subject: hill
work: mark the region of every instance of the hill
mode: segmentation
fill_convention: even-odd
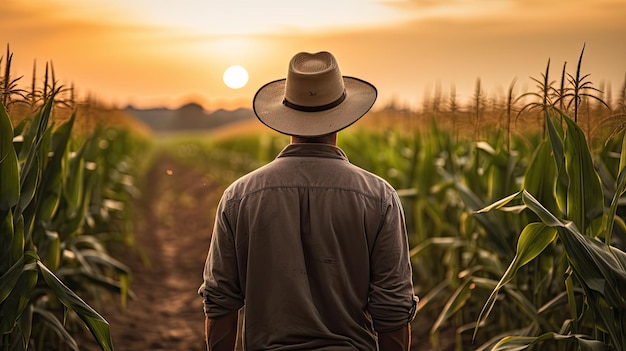
[[[210,130],[227,125],[232,123],[255,119],[254,114],[251,109],[240,108],[232,111],[221,109],[212,112],[208,112],[203,109],[201,105],[194,103],[189,103],[177,109],[158,108],[148,109],[137,109],[129,105],[124,111],[145,124],[154,131],[187,131]]]

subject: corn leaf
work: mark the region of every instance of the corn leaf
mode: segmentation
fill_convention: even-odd
[[[71,118],[60,126],[53,132],[51,140],[51,146],[52,156],[48,161],[43,172],[40,197],[39,198],[39,207],[37,213],[37,220],[47,222],[52,218],[58,208],[63,189],[63,180],[65,176],[64,172],[63,161],[66,155],[67,147],[75,117],[74,113]]]
[[[79,347],[74,339],[68,332],[65,328],[61,321],[51,312],[47,310],[40,308],[34,307],[34,313],[41,317],[45,324],[51,331],[55,332],[64,343],[69,346],[72,350],[79,351]]]
[[[586,335],[563,335],[552,332],[548,332],[536,337],[520,336],[508,336],[500,340],[490,351],[519,351],[528,349],[531,347],[547,341],[559,341],[562,343],[567,342],[566,345],[570,345],[572,341],[577,344],[581,351],[601,351],[608,350],[608,347],[601,342],[596,340],[589,340]]]
[[[623,251],[603,243],[596,239],[582,235],[576,228],[570,225],[566,225],[559,229],[559,237],[564,244],[569,261],[576,272],[578,278],[583,280],[584,284],[604,297],[608,305],[613,308],[621,309],[626,311],[626,297],[621,293],[626,290],[626,269],[622,263],[626,255]]]
[[[21,183],[21,189],[18,203],[15,210],[15,215],[18,216],[22,214],[24,209],[28,206],[36,194],[37,188],[41,174],[41,169],[38,167],[33,167],[29,172],[25,174],[25,178]]]
[[[45,230],[45,239],[43,244],[37,247],[40,252],[41,259],[45,265],[49,268],[55,272],[58,267],[60,262],[61,250],[61,241],[59,235],[56,231]]]
[[[531,326],[533,326],[537,329],[541,328],[544,329],[549,329],[552,325],[542,317],[537,308],[520,290],[518,287],[513,284],[502,287],[507,297],[511,299],[518,307],[519,311],[525,315],[532,322]]]
[[[524,190],[521,191],[522,196],[522,200],[526,206],[536,214],[540,218],[542,222],[549,226],[554,227],[562,226],[564,224],[549,211],[538,201],[531,194]]]
[[[550,143],[552,147],[551,150],[553,154],[557,171],[557,177],[555,187],[555,192],[556,196],[555,199],[561,210],[560,212],[565,212],[567,205],[567,191],[569,183],[569,180],[567,176],[565,162],[564,139],[564,132],[560,124],[554,124],[551,117],[548,109],[545,109],[544,112]]]
[[[567,217],[574,222],[584,235],[586,231],[592,220],[602,215],[603,211],[603,192],[599,176],[595,170],[592,158],[588,148],[584,134],[578,125],[565,115],[561,117],[566,121],[567,127],[565,142],[565,156],[567,173],[569,180],[569,184],[567,192]]]
[[[14,327],[16,322],[30,301],[32,291],[37,281],[37,268],[34,262],[26,262],[22,261],[18,266],[18,277],[14,284],[12,284],[13,276],[14,272],[8,277],[6,286],[13,285],[12,289],[2,303],[0,303],[0,334],[4,334],[11,331]],[[2,288],[4,290],[4,282]]]
[[[15,262],[19,259],[24,256],[25,243],[24,230],[24,219],[21,215],[17,220],[13,220],[14,225],[13,232],[13,236],[11,248],[11,256],[10,263]]]
[[[4,212],[0,211],[0,241],[3,245],[0,245],[0,275],[5,273],[6,270],[13,264],[12,253],[11,249],[14,235],[14,227],[13,222],[12,211],[8,210]]]
[[[484,213],[489,212],[496,209],[501,209],[509,203],[514,200],[520,197],[521,197],[521,192],[517,192],[506,197],[480,209],[474,212],[477,213]]]
[[[30,122],[29,126],[26,132],[22,133],[23,138],[18,156],[20,162],[25,162],[28,158],[29,153],[31,153],[31,150],[35,148],[37,134],[41,129],[39,124],[43,123],[47,126],[48,121],[42,121],[43,117],[43,107],[35,114]]]
[[[626,299],[621,292],[626,291],[626,253],[612,246],[603,244],[599,240],[583,235],[573,222],[562,222],[550,213],[535,199],[528,192],[523,192],[523,199],[527,206],[539,216],[545,224],[558,229],[559,239],[563,242],[569,263],[585,285],[603,296],[611,308],[626,309]]]
[[[27,124],[29,123],[29,119],[27,118],[23,118],[18,124],[14,126],[13,137],[13,145],[15,149],[17,155],[20,155],[21,149],[23,145],[23,133]]]
[[[31,205],[32,201],[38,194],[40,180],[48,155],[51,133],[51,128],[48,128],[48,124],[52,107],[52,99],[50,99],[38,113],[35,117],[28,131],[25,135],[19,158],[22,165],[20,172],[20,188],[24,190],[25,194],[16,207],[14,215],[15,220],[22,217],[22,213],[27,215],[24,217],[25,239],[26,241],[30,240],[38,204]],[[30,210],[26,210],[30,205]]]
[[[23,257],[18,260],[5,272],[0,277],[0,304],[4,302],[10,293],[13,289],[24,268],[24,259]]]
[[[484,305],[479,315],[475,329],[474,335],[476,335],[480,322],[486,319],[489,315],[492,308],[496,301],[500,289],[512,280],[519,269],[538,256],[549,244],[555,240],[557,233],[556,229],[549,227],[542,223],[538,222],[534,222],[529,224],[525,227],[520,235],[517,246],[516,255],[506,271],[490,295],[487,301]]]
[[[608,212],[606,227],[603,230],[606,245],[607,244],[611,243],[611,238],[614,226],[616,220],[621,220],[616,215],[620,200],[622,196],[626,191],[626,133],[624,133],[622,140],[622,147],[620,155],[620,161],[616,187]]]
[[[20,316],[17,321],[16,328],[16,333],[19,337],[14,338],[11,347],[12,350],[17,350],[21,348],[25,351],[28,351],[32,333],[33,325],[32,327],[33,308],[33,304],[29,303]]]
[[[528,263],[540,254],[549,244],[553,242],[556,237],[557,233],[555,229],[546,226],[541,223],[535,223],[530,223],[521,233],[517,246],[517,252],[512,265],[513,273],[516,273],[520,268]]]
[[[46,144],[45,137],[45,133],[51,133],[51,128],[48,128],[49,121],[53,102],[51,98],[46,103],[42,109],[38,112],[29,128],[28,133],[25,134],[23,143],[19,157],[20,162],[23,162],[23,166],[21,170],[21,181],[26,180],[26,175],[31,169],[37,161],[37,156],[39,156],[39,149]],[[47,159],[47,151],[44,155],[43,159]]]
[[[83,155],[85,148],[85,143],[75,154],[70,157],[67,176],[64,182],[64,197],[66,204],[66,216],[68,217],[75,216],[77,211],[80,209],[83,200],[84,174],[84,160]]]
[[[555,190],[557,173],[556,164],[555,164],[550,143],[546,140],[538,147],[529,165],[524,174],[523,188],[533,195],[551,212],[556,213],[560,213],[555,194]]]
[[[75,312],[83,320],[102,349],[105,351],[113,350],[113,346],[108,322],[62,282],[39,260],[37,263],[44,279],[49,287],[53,290],[56,296],[66,307]]]
[[[490,212],[479,210],[486,207],[481,199],[465,185],[460,181],[456,181],[455,186],[468,209],[472,211],[477,211],[474,217],[484,228],[488,232],[490,240],[486,241],[492,245],[491,249],[495,250],[499,253],[507,253],[512,251],[512,247],[510,242],[507,242],[506,237],[503,233],[508,233],[509,228],[501,218]],[[514,198],[516,196],[511,195],[508,199]]]
[[[469,287],[471,283],[471,279],[465,279],[461,285],[460,284],[450,297],[443,308],[431,329],[431,334],[435,333],[440,327],[444,323],[458,311],[464,306],[471,296],[471,291]]]
[[[13,146],[13,128],[9,117],[3,105],[0,103],[0,213],[6,211],[15,206],[19,198],[20,187],[19,186],[19,179],[17,155]]]
[[[449,248],[455,248],[462,247],[468,245],[467,240],[459,237],[433,237],[425,240],[420,243],[412,248],[409,253],[410,257],[418,256],[422,252],[426,250],[430,247],[435,246]]]

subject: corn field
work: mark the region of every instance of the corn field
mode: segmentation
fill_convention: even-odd
[[[535,79],[538,91],[505,98],[505,108],[489,113],[482,106],[479,92],[473,109],[468,112],[431,110],[421,115],[404,112],[387,113],[371,122],[375,129],[365,128],[340,132],[339,143],[352,162],[386,178],[396,187],[403,200],[407,217],[416,291],[421,298],[416,324],[430,326],[430,343],[433,349],[443,348],[446,335],[454,334],[453,348],[477,350],[626,350],[626,242],[626,226],[623,194],[626,190],[626,150],[624,93],[616,108],[610,108],[580,71],[580,64],[572,76],[563,72],[561,87],[555,88],[549,78],[549,63],[541,79]],[[191,164],[213,165],[205,171],[226,183],[270,160],[288,140],[283,137],[263,135],[215,141],[197,140],[175,141],[166,146],[167,151]],[[511,120],[531,119],[522,132],[513,130]],[[531,101],[519,107],[523,98]]]
[[[515,95],[512,83],[506,97],[488,102],[478,82],[472,105],[462,109],[452,92],[447,101],[437,92],[422,113],[395,110],[372,114],[370,123],[340,133],[339,144],[353,163],[386,178],[400,193],[406,215],[415,288],[421,299],[415,324],[428,327],[429,350],[626,350],[626,203],[623,196],[626,191],[626,84],[618,102],[607,101],[582,72],[582,52],[575,73],[568,74],[564,65],[559,86],[549,78],[550,62],[536,83],[536,91]],[[135,195],[132,161],[147,153],[164,152],[198,169],[223,185],[271,160],[289,140],[283,136],[256,134],[219,139],[188,136],[163,140],[149,148],[140,146],[129,131],[98,129],[80,141],[70,136],[75,114],[56,129],[48,125],[54,99],[49,98],[32,120],[13,126],[5,108],[0,110],[1,236],[0,287],[1,345],[6,349],[45,349],[51,344],[76,349],[70,332],[84,322],[104,350],[113,349],[107,322],[77,295],[94,295],[93,285],[127,298],[131,272],[105,249],[114,232],[126,235],[133,231],[123,219],[132,217],[129,201]]]
[[[79,349],[72,334],[86,326],[103,350],[113,350],[109,324],[97,311],[84,301],[84,296],[94,300],[103,292],[118,294],[123,301],[132,293],[129,288],[131,272],[122,262],[109,254],[107,244],[113,241],[129,242],[132,234],[132,209],[129,202],[136,194],[132,156],[142,148],[141,142],[127,130],[113,128],[105,123],[86,129],[84,121],[77,122],[79,108],[74,108],[67,118],[62,117],[69,104],[60,97],[62,89],[49,82],[46,74],[45,89],[35,90],[27,97],[10,76],[10,54],[8,53],[5,73],[3,77],[3,97],[0,106],[0,350],[24,350]],[[15,107],[20,115],[12,118],[7,111],[8,106]]]

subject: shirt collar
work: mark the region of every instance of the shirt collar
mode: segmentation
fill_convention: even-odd
[[[333,145],[316,143],[294,143],[286,146],[276,158],[287,157],[312,157],[333,158],[348,161],[346,154],[338,147]]]

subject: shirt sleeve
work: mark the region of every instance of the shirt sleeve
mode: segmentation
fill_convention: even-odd
[[[414,294],[412,279],[412,270],[409,255],[408,241],[404,214],[398,195],[392,191],[383,207],[382,223],[374,244],[370,258],[370,271],[371,276],[368,308],[373,321],[375,330],[380,333],[391,331],[401,328],[414,318],[418,299]]]
[[[197,292],[203,297],[204,303],[204,311],[207,317],[212,318],[218,318],[225,315],[231,311],[240,309],[244,305],[244,300],[239,281],[239,277],[237,269],[237,257],[235,249],[235,242],[226,211],[226,202],[223,197],[219,203],[209,249],[204,268],[203,277],[204,281]]]

